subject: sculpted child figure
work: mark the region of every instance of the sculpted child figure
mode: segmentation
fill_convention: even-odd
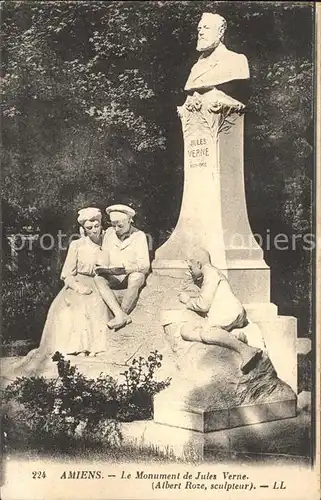
[[[107,324],[109,317],[107,309],[97,290],[94,279],[96,265],[101,259],[101,246],[103,234],[101,222],[102,216],[100,210],[94,207],[90,207],[79,210],[77,219],[82,237],[70,243],[65,261],[62,269],[61,276],[64,286],[52,303],[48,313],[39,348],[34,353],[38,355],[43,354],[50,355],[58,351],[64,354],[95,354],[106,350],[106,336],[108,332]]]
[[[39,374],[51,360],[52,355],[57,351],[64,355],[93,356],[107,351],[109,327],[123,326],[130,321],[128,314],[133,310],[149,268],[149,257],[147,241],[144,233],[134,228],[131,223],[134,211],[128,207],[118,206],[116,211],[112,206],[107,211],[110,215],[113,226],[104,232],[101,225],[102,216],[101,211],[93,206],[79,210],[77,220],[79,224],[81,237],[70,243],[61,274],[64,285],[50,306],[44,327],[39,347],[31,351],[21,361],[13,360],[6,368],[7,376],[27,376]],[[106,279],[96,274],[97,266],[103,267],[116,266],[124,267],[124,275],[108,277],[108,285]],[[126,289],[121,307],[111,288]],[[111,322],[111,313],[115,316]]]
[[[220,270],[213,266],[208,252],[200,249],[195,257],[188,261],[190,277],[185,284],[185,289],[179,294],[179,300],[184,303],[187,310],[194,314],[187,314],[181,330],[181,335],[184,340],[201,342],[209,344],[222,346],[233,350],[239,354],[242,360],[241,369],[244,374],[253,369],[262,355],[261,349],[247,345],[245,335],[241,332],[235,334],[236,330],[247,326],[248,322],[246,317],[246,313],[241,303],[234,294],[227,280]]]
[[[120,309],[114,312],[114,317],[108,324],[109,328],[118,329],[131,322],[130,314],[135,308],[141,290],[145,283],[150,267],[149,251],[145,233],[133,226],[132,222],[135,212],[132,208],[122,204],[118,204],[107,207],[106,211],[110,218],[111,227],[106,230],[103,240],[102,247],[105,262],[108,262],[108,266],[111,270],[115,268],[115,274],[111,273],[95,276],[95,281],[101,296],[108,306],[116,300],[113,290],[124,290],[124,294],[121,302]]]
[[[102,217],[101,211],[93,206],[79,210],[77,220],[79,224],[81,237],[70,243],[67,254],[61,273],[61,279],[64,285],[51,304],[48,312],[39,347],[31,351],[20,361],[15,360],[8,366],[7,375],[35,375],[42,371],[47,361],[52,363],[51,357],[57,351],[64,355],[91,356],[107,351],[107,336],[109,331],[107,325],[111,317],[110,310],[116,315],[121,308],[116,300],[108,302],[108,308],[98,292],[95,281],[95,267],[104,260],[101,248],[103,233],[101,221]]]

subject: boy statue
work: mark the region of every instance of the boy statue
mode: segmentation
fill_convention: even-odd
[[[108,306],[115,301],[113,290],[125,290],[121,303],[120,308],[116,309],[115,316],[108,324],[109,328],[118,329],[132,322],[129,315],[135,307],[141,290],[145,283],[150,267],[149,251],[145,233],[139,230],[132,225],[132,220],[135,215],[135,211],[130,207],[120,204],[107,207],[106,211],[110,218],[111,227],[106,230],[102,245],[102,249],[104,256],[104,261],[108,263],[108,267],[112,269],[118,269],[116,274],[97,275],[95,278],[98,289],[105,302]]]
[[[226,347],[235,351],[240,355],[242,360],[241,369],[244,374],[248,373],[256,364],[262,355],[262,350],[251,346],[247,345],[245,336],[241,331],[236,335],[234,329],[240,329],[248,325],[246,312],[241,303],[232,291],[228,281],[219,269],[212,265],[208,252],[200,249],[196,257],[188,261],[190,276],[186,283],[184,289],[179,295],[179,299],[189,311],[193,311],[196,315],[189,315],[190,321],[186,319],[181,330],[181,336],[184,340],[200,342]]]

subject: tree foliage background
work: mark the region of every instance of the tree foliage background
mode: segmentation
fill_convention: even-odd
[[[48,308],[60,286],[59,273],[64,256],[55,248],[45,252],[35,245],[33,251],[20,250],[18,271],[11,267],[7,235],[21,233],[57,234],[59,229],[68,234],[77,232],[76,213],[81,206],[95,205],[102,209],[114,202],[132,203],[138,211],[137,225],[154,236],[155,247],[174,229],[179,213],[183,176],[183,142],[176,107],[185,101],[183,88],[191,67],[196,60],[196,27],[202,12],[217,12],[228,19],[226,46],[248,56],[251,72],[251,98],[247,110],[245,130],[245,176],[249,217],[253,232],[263,235],[266,262],[271,266],[272,284],[272,301],[278,304],[281,313],[299,317],[299,335],[311,335],[311,283],[312,277],[311,254],[304,246],[303,236],[313,232],[314,151],[313,102],[313,6],[307,2],[244,2],[186,1],[110,2],[84,1],[18,2],[4,1],[2,5],[2,156],[3,176],[2,189],[4,236],[4,339],[30,338],[39,341]],[[267,238],[281,232],[292,238],[296,234],[295,248],[285,251],[268,248]]]

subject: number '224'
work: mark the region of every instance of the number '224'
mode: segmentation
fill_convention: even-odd
[[[33,471],[32,474],[33,479],[42,479],[46,478],[46,474],[45,471]]]

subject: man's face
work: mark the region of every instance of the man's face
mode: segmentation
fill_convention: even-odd
[[[193,259],[191,259],[187,261],[187,263],[188,267],[194,279],[198,279],[198,278],[202,277],[203,273],[202,274],[201,264],[197,261]]]
[[[111,213],[110,214],[110,220],[113,227],[117,235],[118,236],[122,236],[127,233],[130,229],[131,223],[131,218],[126,214],[119,212],[113,212]]]
[[[212,20],[207,17],[201,19],[198,25],[198,37],[196,51],[202,52],[211,49],[215,49],[218,45],[220,41],[221,37],[221,24],[214,19]]]

